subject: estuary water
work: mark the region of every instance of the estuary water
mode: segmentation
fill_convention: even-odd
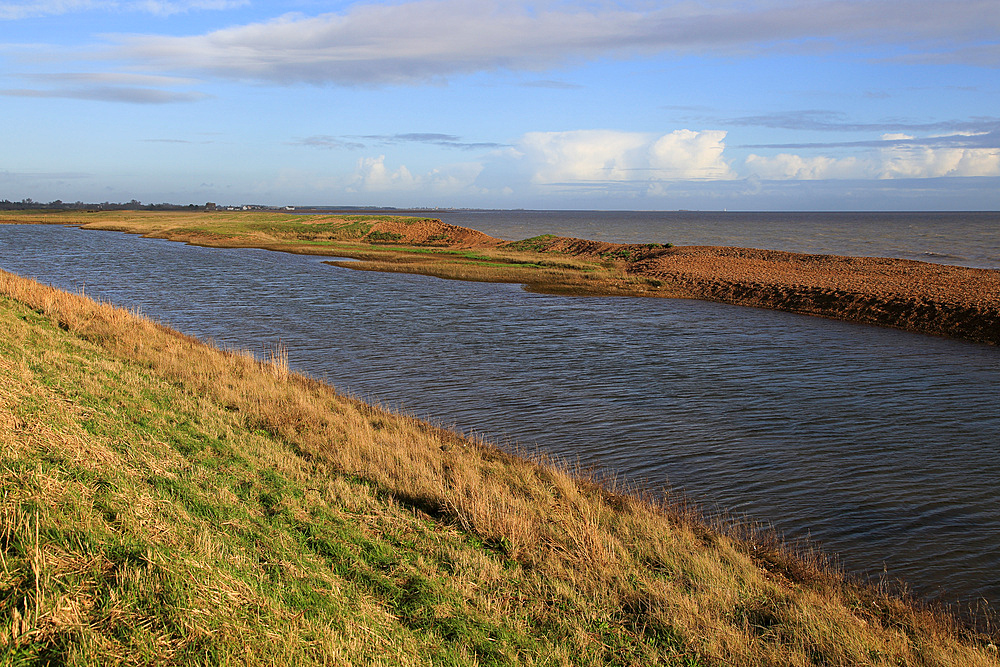
[[[453,224],[469,227],[506,240],[517,240],[541,234],[550,234],[613,242],[643,243],[652,242],[692,245],[736,246],[810,253],[892,257],[983,268],[1000,268],[1000,212],[764,212],[632,211],[432,210],[418,213]]]
[[[287,346],[292,367],[330,382],[342,391],[503,443],[536,449],[651,488],[681,490],[706,510],[766,522],[790,538],[810,538],[858,576],[901,578],[922,598],[974,604],[982,599],[1000,605],[1000,348],[810,317],[699,301],[537,295],[513,285],[454,282],[420,276],[361,272],[325,265],[320,258],[244,249],[210,249],[116,233],[50,226],[0,225],[0,268],[134,309],[189,334],[253,352],[281,341]]]

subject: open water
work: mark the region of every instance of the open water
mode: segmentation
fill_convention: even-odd
[[[318,258],[254,250],[209,249],[122,234],[49,226],[0,226],[0,268],[135,309],[193,335],[250,351],[284,342],[293,368],[326,379],[343,391],[499,441],[538,449],[653,488],[682,490],[707,510],[767,522],[790,538],[809,537],[858,575],[901,577],[920,597],[969,604],[982,600],[1000,604],[1000,348],[810,317],[696,301],[537,295],[511,285],[454,282],[419,276],[358,272],[326,265]]]

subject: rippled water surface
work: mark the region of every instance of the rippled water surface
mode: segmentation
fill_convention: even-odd
[[[508,439],[657,487],[681,488],[704,506],[768,521],[790,537],[811,536],[853,572],[902,576],[920,596],[950,600],[1000,599],[1000,349],[780,312],[682,300],[566,297],[529,294],[516,286],[456,282],[418,276],[358,272],[324,265],[319,258],[252,250],[207,249],[122,234],[59,227],[0,225],[0,268],[133,308],[193,335],[252,350],[281,341],[288,346],[291,364],[348,392],[500,440]]]

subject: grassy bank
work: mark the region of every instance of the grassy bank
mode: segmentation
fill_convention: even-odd
[[[768,544],[743,541],[710,531],[684,511],[607,490],[553,465],[528,461],[403,416],[393,415],[339,395],[329,386],[289,372],[279,348],[266,364],[247,354],[220,351],[121,310],[0,272],[0,546],[0,653],[3,664],[341,664],[994,665],[997,653],[987,637],[966,632],[947,617],[843,580],[811,562],[795,558]]]

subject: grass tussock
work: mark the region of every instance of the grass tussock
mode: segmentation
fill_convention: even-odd
[[[127,312],[0,271],[0,664],[195,664],[858,665],[996,665],[996,649],[987,637],[966,632],[948,617],[839,578],[823,568],[767,545],[712,532],[683,510],[625,493],[617,493],[550,462],[532,461],[339,395],[324,383],[289,372],[286,352],[279,345],[260,358],[244,352],[220,351]]]

